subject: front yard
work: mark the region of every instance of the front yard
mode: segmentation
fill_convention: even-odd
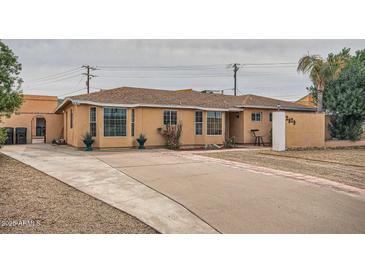
[[[264,150],[230,151],[226,152],[208,153],[201,154],[205,156],[241,162],[254,165],[262,166],[270,168],[299,173],[324,178],[349,185],[365,189],[365,148],[353,148],[349,149],[337,149],[317,150],[295,151],[276,152]]]
[[[107,204],[69,186],[33,168],[0,153],[0,233],[156,233],[156,231],[137,219]]]

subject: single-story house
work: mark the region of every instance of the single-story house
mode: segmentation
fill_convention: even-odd
[[[42,143],[51,143],[52,140],[60,138],[63,134],[63,115],[54,113],[59,103],[57,96],[29,95],[23,95],[23,102],[20,108],[16,112],[12,114],[10,118],[2,117],[1,116],[0,127],[7,129],[8,135],[8,144]]]
[[[305,120],[303,115],[299,119],[310,121],[315,114],[316,108],[293,103],[250,94],[239,96],[194,92],[187,92],[127,87],[123,87],[64,98],[63,102],[56,108],[55,113],[63,115],[63,137],[69,145],[76,147],[84,147],[82,137],[89,131],[92,135],[95,141],[93,146],[98,148],[125,147],[134,147],[139,134],[145,134],[148,140],[145,146],[163,146],[165,142],[158,129],[166,125],[175,125],[180,122],[182,126],[181,146],[199,146],[209,144],[221,144],[227,139],[234,136],[237,143],[245,144],[254,142],[254,138],[251,130],[258,130],[265,142],[270,142],[270,133],[272,117],[272,112],[279,110],[287,112],[288,117],[292,114],[300,113],[305,114]]]
[[[312,107],[316,107],[316,102],[315,104],[313,96],[312,94],[309,94],[305,95],[305,96],[301,98],[296,101],[295,102],[295,103],[306,106]]]

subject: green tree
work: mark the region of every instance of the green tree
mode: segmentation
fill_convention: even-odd
[[[340,139],[358,140],[362,133],[362,125],[365,121],[365,50],[357,52],[347,63],[347,64],[336,79],[329,80],[324,91],[324,105],[326,109],[332,116],[330,127],[332,137]]]
[[[350,57],[350,49],[344,48],[340,53],[336,54],[329,54],[326,60],[318,55],[310,55],[309,53],[301,58],[298,62],[297,71],[303,73],[308,74],[314,86],[310,87],[309,89],[314,95],[316,99],[317,103],[317,108],[318,112],[323,112],[323,93],[327,82],[331,80],[336,79],[340,75],[341,71],[346,65]]]
[[[0,122],[2,116],[8,116],[12,113],[22,105],[21,85],[23,81],[20,76],[21,69],[21,65],[18,61],[18,57],[14,55],[11,49],[0,40]]]
[[[0,149],[2,145],[4,145],[7,139],[7,133],[5,129],[4,128],[0,128]]]

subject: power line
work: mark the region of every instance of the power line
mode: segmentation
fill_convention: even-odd
[[[97,77],[104,78],[131,79],[176,79],[185,78],[183,79],[190,78],[228,78],[232,76],[230,75],[192,75],[182,76],[178,75],[174,76],[170,75],[166,76],[145,76],[141,75],[117,76],[108,76],[100,75]]]
[[[224,76],[228,77],[229,75],[223,72],[228,68],[227,65],[221,64],[213,64],[209,65],[202,65],[158,66],[105,66],[91,67],[86,65],[58,73],[47,75],[47,76],[30,80],[31,85],[35,82],[42,82],[33,84],[50,83],[66,80],[74,77],[74,73],[85,67],[89,72],[84,73],[87,77],[87,84],[90,83],[91,78],[95,76],[90,74],[90,70],[115,71],[135,70],[135,72],[142,71],[155,71],[160,73],[165,70],[172,73],[180,73],[183,71],[201,71],[199,72],[208,71],[217,71],[214,73],[183,75],[177,75],[179,76],[172,75],[169,77],[159,75],[157,76],[141,76],[129,75],[116,77],[114,76],[103,76],[101,77],[114,78],[184,78],[189,78],[212,77]],[[296,63],[286,62],[268,62],[264,63],[247,63],[237,64],[235,71],[237,72],[239,68],[246,67],[245,72],[247,68],[252,68],[258,66],[255,68],[281,68],[296,65]],[[223,70],[221,73],[216,70]]]
[[[33,83],[29,84],[27,82],[28,87],[31,86],[47,85],[58,82],[70,79],[77,77],[78,77],[82,74],[76,74],[78,75],[73,75],[61,78],[53,79],[55,80],[50,80],[46,82],[37,83],[31,84]]]
[[[240,63],[244,66],[265,66],[282,65],[296,65],[299,63],[289,62],[268,62],[264,63]]]
[[[55,78],[59,78],[60,77],[65,76],[65,74],[69,74],[76,71],[81,70],[81,68],[79,67],[75,68],[73,68],[73,69],[62,72],[49,75],[39,78],[34,79],[30,79],[29,81],[34,82],[43,81]]]
[[[229,90],[233,90],[235,95],[238,93],[242,94],[238,89],[237,81],[238,79],[237,71],[241,72],[241,76],[255,73],[256,76],[273,75],[277,75],[277,73],[281,73],[280,69],[292,67],[298,63],[286,62],[272,62],[250,63],[243,63],[226,64],[195,65],[147,66],[108,65],[93,67],[86,65],[61,72],[34,79],[31,81],[30,86],[48,85],[59,82],[78,77],[81,75],[86,75],[86,89],[88,93],[93,89],[90,85],[90,80],[97,75],[91,75],[90,71],[97,70],[101,72],[97,77],[106,78],[135,79],[163,79],[216,78],[228,78],[232,77],[232,67],[234,74],[234,88],[230,88]],[[251,71],[250,70],[255,69],[259,70],[267,68],[273,72],[268,72],[263,71],[263,73]],[[65,95],[70,94],[85,89],[83,88]],[[86,72],[81,74],[80,71],[84,68]],[[83,78],[81,78],[77,85],[74,87],[77,87]],[[274,72],[275,70],[279,70],[278,72]],[[113,71],[116,75],[113,75]]]
[[[101,65],[96,66],[96,69],[117,68],[126,69],[134,69],[132,68],[139,69],[192,69],[211,68],[216,68],[225,66],[227,64],[212,64],[210,65],[179,65],[151,66],[144,66],[116,65]]]
[[[114,70],[136,69],[141,70],[162,70],[166,69],[173,70],[193,70],[214,69],[212,70],[218,69],[227,68],[227,64],[214,64],[212,65],[183,65],[179,66],[175,65],[169,66],[129,66],[109,65],[97,66],[96,69],[105,70],[111,69]],[[264,62],[262,63],[240,63],[241,66],[290,66],[297,65],[297,63],[291,62]],[[232,66],[228,64],[228,68]]]
[[[227,64],[212,64],[210,65],[182,65],[160,66],[132,66],[110,65],[106,65],[94,67],[90,67],[90,70],[119,71],[117,70],[157,70],[155,71],[164,70],[174,71],[189,70],[198,70],[202,71],[205,70],[210,70],[227,69]],[[85,66],[72,68],[72,69],[57,73],[48,75],[43,77],[33,79],[29,79],[30,82],[49,81],[64,77],[65,76],[72,73],[88,67],[88,65],[83,65]],[[283,66],[288,66],[297,65],[297,63],[289,62],[267,62],[265,63],[243,63],[237,64],[239,68],[244,66],[246,67],[250,66],[251,67],[256,66],[263,67],[267,66],[269,67],[274,66],[278,67]]]
[[[57,96],[61,96],[59,97],[64,96],[72,94],[85,89],[85,87],[84,87],[82,88],[81,88],[75,91],[70,92],[63,94]]]

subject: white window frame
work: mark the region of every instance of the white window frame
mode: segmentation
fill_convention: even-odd
[[[128,138],[128,128],[127,124],[128,120],[128,109],[124,107],[103,107],[103,115],[102,119],[103,123],[102,127],[103,129],[103,137],[106,138],[112,138],[110,139],[117,138]],[[117,136],[105,136],[105,127],[104,123],[105,109],[107,109],[109,108],[124,109],[126,112],[126,133],[125,135]]]
[[[163,125],[177,125],[178,123],[178,119],[177,114],[178,116],[177,110],[171,109],[167,109],[163,111]],[[171,113],[174,112],[176,113],[176,123],[174,124],[171,123]],[[165,112],[169,112],[169,124],[165,124]]]
[[[251,115],[251,121],[254,122],[262,122],[262,112],[252,112]],[[257,114],[259,114],[260,119],[258,121],[256,118],[257,118]],[[254,114],[255,116],[255,120],[252,120],[252,117]]]
[[[91,106],[89,109],[89,127],[90,135],[91,133],[92,137],[96,137],[97,135],[98,130],[97,129],[97,108],[95,106]],[[91,109],[95,109],[95,121],[91,121]],[[92,135],[91,130],[91,123],[95,123],[95,135],[96,136]]]
[[[204,114],[203,111],[195,111],[194,116],[194,132],[196,136],[202,136],[204,131],[203,130],[203,123],[204,119],[203,118]],[[202,118],[201,122],[197,122],[196,119],[196,115],[198,112],[201,113],[201,118]],[[201,124],[201,133],[199,134],[197,134],[196,129],[197,129],[196,125],[197,127],[197,124]]]
[[[207,111],[206,116],[206,130],[207,136],[222,136],[223,134],[223,112],[219,111]],[[220,113],[221,125],[221,133],[219,134],[209,134],[208,129],[208,117],[210,112]]]

